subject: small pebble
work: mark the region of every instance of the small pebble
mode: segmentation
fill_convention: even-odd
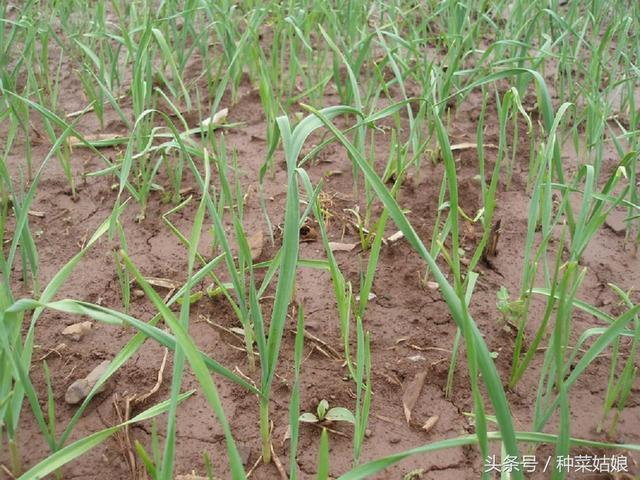
[[[76,380],[69,386],[65,395],[65,403],[73,405],[79,403],[87,397],[95,384],[110,365],[110,361],[106,360],[101,363],[96,367],[84,378]],[[98,391],[99,392],[103,391],[106,386],[105,382]]]
[[[63,336],[73,339],[75,341],[80,341],[86,333],[90,331],[94,324],[90,321],[85,321],[83,322],[76,323],[68,326],[61,332]]]

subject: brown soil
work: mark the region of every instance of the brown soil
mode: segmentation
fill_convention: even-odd
[[[426,266],[404,241],[383,247],[373,289],[377,297],[369,303],[364,322],[372,337],[373,400],[363,461],[474,431],[466,412],[473,411],[464,359],[458,363],[453,399],[447,401],[443,392],[456,328],[438,291],[420,288],[418,278]],[[43,286],[79,250],[79,246],[110,213],[115,197],[112,178],[81,179],[80,173],[103,167],[90,152],[76,148],[73,159],[80,196],[73,202],[61,168],[52,160],[44,175],[32,208],[46,213],[44,218],[30,217],[30,228],[36,235]],[[498,353],[496,363],[503,380],[509,376],[513,338],[499,323],[495,294],[502,284],[514,293],[520,286],[529,197],[525,187],[529,147],[522,147],[510,186],[502,185],[496,216],[502,220],[502,232],[493,270],[484,267],[470,307],[490,349]],[[65,426],[75,411],[63,401],[66,388],[104,359],[111,359],[131,337],[133,332],[100,323],[79,343],[61,337],[61,329],[80,318],[47,311],[38,322],[32,376],[41,400],[47,398],[40,358],[64,342],[66,347],[46,357],[52,373],[58,425]],[[145,221],[136,224],[137,205],[130,204],[123,215],[130,257],[145,275],[185,281],[186,251],[160,220],[171,205],[161,203],[161,194],[152,194]],[[247,124],[226,132],[227,146],[237,148],[243,191],[252,191],[247,200],[245,225],[248,231],[266,230],[257,195],[258,170],[266,156],[265,123],[257,92],[244,83],[237,103],[230,106],[229,120]],[[616,313],[616,300],[606,283],[614,283],[625,290],[640,287],[640,264],[615,233],[605,228],[595,236],[581,263],[589,270],[579,296],[606,311]],[[228,479],[224,442],[220,427],[202,395],[196,394],[179,407],[176,473],[204,472],[203,453],[210,455],[217,475]],[[154,385],[164,350],[150,340],[109,382],[107,390],[94,399],[72,436],[75,440],[117,422],[113,407],[114,396],[148,391]],[[193,306],[190,332],[201,348],[226,367],[249,374],[246,356],[235,339],[210,325],[205,318],[228,328],[240,325],[225,300],[204,298]],[[352,409],[354,405],[354,384],[345,379],[342,362],[324,356],[322,345],[306,342],[302,370],[302,411],[312,411],[321,399]],[[122,309],[111,244],[103,238],[80,264],[57,297],[81,299],[117,309]],[[340,333],[330,274],[302,268],[297,275],[297,300],[304,305],[306,329],[340,352]],[[475,448],[458,448],[410,458],[375,477],[395,479],[420,468],[427,479],[478,479],[484,464]],[[609,361],[605,354],[589,368],[571,390],[572,436],[604,441],[608,439],[595,431],[604,397]],[[443,167],[426,157],[420,179],[407,179],[398,198],[421,237],[430,243]],[[250,469],[259,457],[258,401],[239,387],[216,378],[228,419]],[[284,338],[272,403],[275,451],[284,464],[288,464],[288,443],[282,441],[287,428],[294,338],[292,319]],[[323,155],[323,161],[307,166],[314,183],[330,171],[342,171],[325,179],[324,192],[332,198],[335,213],[362,202],[354,198],[350,164],[341,148],[333,145]],[[123,453],[112,438],[62,469],[64,479],[131,478]],[[508,394],[517,429],[529,430],[542,355],[542,351],[516,389]],[[462,209],[473,213],[479,204],[475,150],[458,151]],[[49,453],[26,404],[20,423],[20,447],[26,466],[32,466]],[[451,143],[475,141],[477,109],[481,98],[472,95],[451,118]],[[616,441],[640,444],[640,392],[636,386],[620,420]],[[320,430],[302,424],[298,461],[302,478],[314,478]],[[274,175],[266,180],[267,205],[274,225],[282,222],[286,173],[278,156]],[[335,477],[351,467],[351,427],[336,426],[345,436],[331,434],[331,472]],[[428,377],[413,413],[416,425],[405,424],[402,403],[402,387],[426,369]],[[357,290],[360,269],[366,268],[367,252],[336,253],[341,269]],[[77,79],[66,79],[60,107],[69,113],[84,106]],[[333,241],[357,242],[357,234],[350,228],[342,238],[343,222],[336,218],[328,230]],[[145,298],[133,298],[131,314],[147,321],[155,311]],[[576,311],[573,330],[575,338],[598,321]],[[148,446],[152,426],[149,421],[131,428],[132,437]],[[191,205],[173,218],[182,232],[190,229],[195,207]],[[301,243],[302,258],[323,258],[321,242]],[[252,475],[257,479],[279,478],[274,465],[259,465]],[[528,331],[532,332],[541,316],[543,304],[534,302]],[[99,133],[97,122],[89,116],[80,126],[84,133]],[[17,266],[13,277],[16,296],[31,295],[17,279],[21,276]],[[497,143],[497,123],[487,122],[486,142]],[[427,434],[418,427],[432,415],[440,416],[436,426]],[[36,166],[47,154],[50,145],[40,144],[33,153]],[[479,238],[469,223],[464,247],[472,248]],[[20,143],[9,158],[14,169],[23,162]],[[151,401],[167,398],[171,379],[167,379]],[[186,371],[183,388],[198,388],[195,378]],[[639,456],[629,455],[630,468],[638,473]],[[278,245],[265,247],[262,259],[271,258]],[[541,456],[554,455],[548,446],[531,451]],[[387,150],[381,139],[377,159],[387,159]],[[325,105],[339,103],[338,96],[328,94]],[[160,434],[164,431],[165,416],[157,421]],[[613,153],[607,159],[609,169],[615,165]],[[187,174],[184,186],[196,186]],[[3,447],[0,464],[9,461]],[[573,165],[575,158],[566,158],[567,165]],[[389,222],[388,235],[396,231]],[[582,449],[581,453],[604,453]],[[105,152],[114,158],[115,150]]]

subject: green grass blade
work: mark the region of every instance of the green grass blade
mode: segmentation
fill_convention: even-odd
[[[318,459],[317,473],[316,480],[329,480],[329,441],[328,432],[324,427],[321,434],[320,441]]]

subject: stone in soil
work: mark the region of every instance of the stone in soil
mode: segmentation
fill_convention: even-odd
[[[72,405],[79,403],[87,397],[91,390],[102,375],[106,371],[110,364],[110,361],[105,360],[96,367],[84,378],[76,380],[69,386],[65,395],[65,402]],[[98,393],[104,390],[106,383],[98,389]]]

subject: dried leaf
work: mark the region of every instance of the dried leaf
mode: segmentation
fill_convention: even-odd
[[[463,150],[468,149],[475,148],[477,147],[477,143],[473,142],[462,142],[462,143],[451,145],[451,151]],[[498,146],[494,144],[483,144],[483,147],[488,148],[493,148],[497,150]]]
[[[132,401],[132,404],[139,405],[146,401],[150,397],[156,393],[160,388],[162,384],[169,350],[165,346],[163,357],[158,373],[156,382],[150,390],[143,394],[139,396],[135,396]]]
[[[169,279],[156,277],[146,277],[145,279],[150,285],[163,288],[170,289],[176,289],[180,286],[177,283]]]
[[[281,444],[283,446],[286,441],[290,439],[291,439],[291,425],[289,424],[288,423],[287,428],[283,437]]]
[[[403,423],[399,420],[384,416],[383,415],[373,414],[374,416],[375,417],[385,422],[389,423],[402,427]]]
[[[501,221],[499,218],[493,225],[491,229],[487,243],[483,252],[482,257],[484,261],[490,263],[491,258],[495,258],[498,252],[498,245],[501,229]]]
[[[230,331],[244,337],[244,335],[245,333],[243,328],[237,327],[232,327],[228,329]]]
[[[403,406],[406,422],[410,423],[412,411],[419,397],[425,382],[427,374],[427,371],[423,371],[416,374],[413,380],[408,384],[404,390],[402,401],[403,401]]]
[[[258,230],[247,238],[247,242],[249,246],[252,260],[255,261],[261,256],[263,248],[264,240],[264,236],[262,231]]]
[[[432,290],[436,290],[439,288],[439,284],[436,282],[432,281],[428,281],[426,284],[429,289]]]
[[[351,251],[355,248],[357,244],[353,243],[352,243],[351,243],[329,242],[328,244],[332,252],[341,251]]]
[[[196,474],[194,470],[192,473],[188,474],[181,474],[176,476],[174,480],[209,480],[209,477],[205,476],[201,476]],[[218,480],[219,477],[212,477],[212,480]]]
[[[377,298],[377,296],[375,293],[371,292],[369,294],[368,292],[367,299],[369,301],[371,301]],[[359,296],[361,295],[356,295],[355,298],[356,301],[359,302],[361,297]]]
[[[420,355],[415,355],[407,357],[408,360],[415,363],[416,362],[425,361],[426,359],[424,356]]]
[[[228,113],[228,108],[225,108],[215,113],[213,116],[212,116],[202,121],[201,126],[202,128],[207,129],[211,126],[216,127],[222,125],[226,120]]]
[[[385,240],[389,243],[394,243],[404,238],[404,235],[402,231],[398,231],[390,236]]]
[[[428,432],[435,426],[439,419],[439,415],[435,415],[430,417],[429,417],[422,427],[422,429],[426,432]]]

